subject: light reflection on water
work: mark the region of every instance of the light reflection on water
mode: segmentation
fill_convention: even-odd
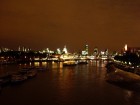
[[[129,104],[130,105],[140,105],[140,93],[135,91],[125,90],[124,91],[124,95],[125,99]]]
[[[105,74],[106,73],[105,66],[106,62],[93,61],[88,64],[72,66],[63,67],[62,63],[50,62],[46,62],[38,63],[40,62],[33,63],[14,65],[4,65],[0,67],[0,73],[4,73],[10,71],[16,71],[21,69],[24,67],[35,67],[33,66],[46,68],[48,69],[44,72],[39,72],[37,76],[37,77],[32,80],[28,81],[21,85],[12,87],[8,86],[2,89],[2,93],[0,95],[0,102],[4,105],[10,105],[8,104],[19,105],[29,105],[29,103],[35,105],[80,105],[132,105],[140,105],[140,94],[139,92],[130,90],[113,85],[108,83],[104,80]],[[6,99],[11,101],[5,101]],[[20,102],[23,101],[22,103]]]

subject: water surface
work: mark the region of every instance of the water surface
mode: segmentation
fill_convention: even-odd
[[[24,67],[35,66],[40,66],[45,67],[48,69],[46,71],[42,72],[38,72],[37,76],[35,78],[28,80],[21,84],[17,85],[9,85],[5,87],[2,88],[2,91],[0,95],[0,104],[3,105],[140,105],[140,93],[137,91],[131,90],[114,85],[107,82],[104,79],[106,71],[105,67],[105,62],[97,62],[93,61],[88,64],[73,66],[62,67],[62,65],[57,63],[40,63],[20,65],[1,65],[0,69],[0,73],[4,73],[10,71],[17,71],[22,68]]]

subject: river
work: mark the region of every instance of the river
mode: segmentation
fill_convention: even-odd
[[[35,66],[45,67],[47,69],[44,71],[40,71],[35,78],[28,80],[21,84],[15,85],[8,85],[2,88],[2,90],[0,94],[0,104],[3,105],[140,105],[140,92],[120,87],[109,83],[105,81],[105,75],[106,71],[105,66],[106,62],[92,61],[91,63],[91,61],[87,64],[82,64],[80,65],[63,67],[60,63],[38,63],[38,62],[31,64],[9,65],[1,65],[0,68],[0,73],[10,72],[17,71],[24,67]]]

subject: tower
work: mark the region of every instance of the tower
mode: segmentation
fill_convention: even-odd
[[[124,49],[126,52],[128,48],[127,49],[127,44],[125,44]]]
[[[93,55],[95,56],[98,55],[98,48],[96,46],[93,51]]]
[[[66,46],[66,44],[63,49],[63,51],[66,55],[68,52]]]
[[[88,54],[88,45],[85,45],[85,50],[87,56]]]

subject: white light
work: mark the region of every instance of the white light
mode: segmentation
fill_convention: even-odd
[[[64,46],[63,51],[64,52],[67,54],[68,52],[66,46]]]
[[[125,48],[124,46],[125,51],[127,51],[127,44],[125,44]]]

